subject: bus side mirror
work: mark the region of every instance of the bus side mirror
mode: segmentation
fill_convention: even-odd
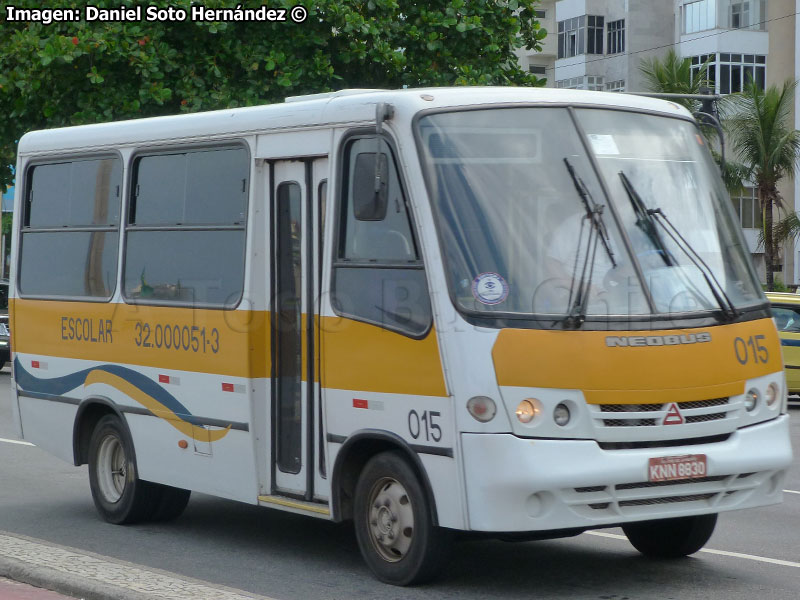
[[[353,203],[355,218],[360,221],[382,221],[386,215],[388,203],[388,161],[386,153],[380,153],[378,163],[376,164],[376,153],[359,153],[356,158],[352,184]]]

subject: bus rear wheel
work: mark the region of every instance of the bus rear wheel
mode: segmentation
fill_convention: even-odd
[[[387,451],[379,454],[370,459],[362,470],[355,489],[354,510],[355,532],[363,558],[377,578],[386,583],[397,585],[408,585],[422,583],[435,577],[447,559],[451,536],[448,531],[434,526],[430,506],[418,477],[403,455],[396,451]]]
[[[622,527],[625,534],[633,546],[644,555],[656,558],[677,558],[687,556],[700,550],[708,541],[713,533],[717,520],[717,514],[704,515],[658,520],[627,524]]]
[[[117,415],[106,415],[98,421],[91,437],[88,456],[90,487],[94,503],[98,511],[106,521],[116,524],[126,524],[139,522],[148,518],[154,513],[160,496],[155,485],[139,479],[136,472],[133,445],[127,430]]]

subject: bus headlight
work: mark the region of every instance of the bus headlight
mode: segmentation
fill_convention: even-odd
[[[537,409],[534,401],[527,399],[520,401],[517,407],[515,413],[518,420],[524,424],[530,423],[535,417],[537,413]]]
[[[765,400],[768,407],[772,407],[779,398],[780,392],[779,387],[775,382],[771,382],[767,387],[765,394]]]
[[[745,407],[748,412],[752,412],[757,406],[760,395],[757,389],[752,388],[745,393],[744,403]]]
[[[466,406],[468,411],[473,418],[480,422],[486,423],[492,420],[496,414],[497,410],[495,402],[491,398],[484,396],[476,396],[469,399]]]
[[[554,420],[557,425],[561,426],[565,426],[569,423],[571,416],[570,410],[566,404],[562,402],[557,405],[554,410],[553,415]]]

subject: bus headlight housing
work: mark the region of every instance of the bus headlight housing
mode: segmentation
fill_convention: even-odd
[[[566,403],[562,402],[557,405],[554,410],[553,414],[553,418],[556,424],[562,427],[566,426],[570,422],[571,416],[570,410]]]
[[[773,407],[775,403],[779,398],[780,392],[780,388],[775,382],[771,382],[766,389],[765,396],[765,400],[768,407]]]
[[[517,407],[515,413],[518,420],[524,424],[530,423],[536,416],[538,411],[535,400],[525,399],[520,402]]]
[[[756,407],[758,403],[760,396],[759,391],[755,388],[750,388],[745,395],[744,402],[745,407],[748,412],[752,412]]]

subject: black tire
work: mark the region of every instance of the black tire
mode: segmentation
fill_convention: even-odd
[[[89,477],[92,496],[97,510],[106,521],[116,524],[129,524],[146,520],[154,513],[160,498],[159,487],[152,483],[140,480],[137,475],[133,445],[126,428],[117,415],[107,415],[99,420],[92,434],[89,449]]]
[[[158,485],[160,497],[152,515],[151,520],[158,522],[162,522],[174,520],[183,513],[190,499],[191,491],[164,485]]]
[[[0,371],[3,368],[6,362],[5,360],[1,359],[0,360]]]
[[[700,550],[709,540],[714,530],[717,520],[717,514],[695,516],[642,522],[627,524],[622,527],[624,532],[633,546],[644,555],[656,558],[677,558],[690,555]]]
[[[370,459],[362,470],[355,489],[354,508],[355,531],[361,553],[366,563],[378,579],[386,583],[402,586],[423,583],[437,576],[448,557],[452,536],[450,531],[434,526],[430,506],[417,474],[400,451],[388,451],[379,454]]]

